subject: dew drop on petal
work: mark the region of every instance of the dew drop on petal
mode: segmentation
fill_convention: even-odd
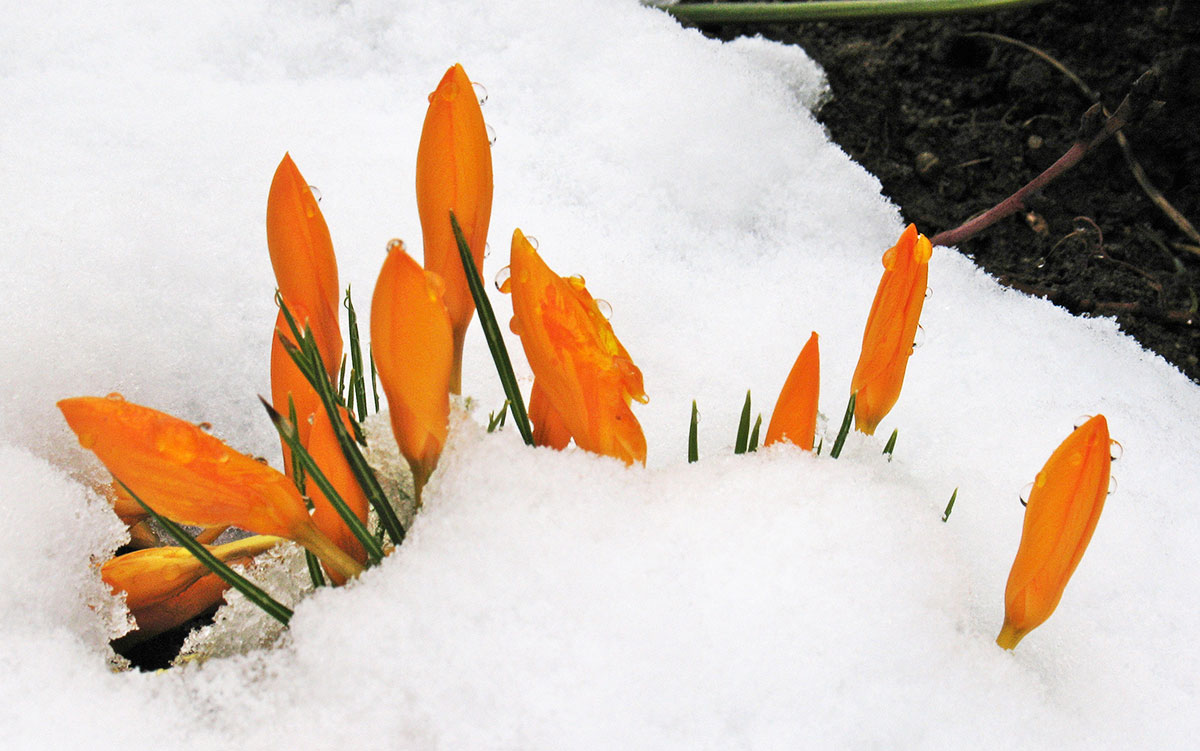
[[[511,291],[510,279],[511,275],[511,266],[505,266],[497,272],[494,282],[499,291],[506,294]]]
[[[1115,476],[1110,475],[1108,485],[1107,494],[1110,495],[1116,492],[1118,485]]]
[[[488,101],[488,93],[486,88],[483,84],[476,82],[472,82],[471,85],[478,100],[479,105],[482,106]]]
[[[606,320],[611,320],[612,310],[610,303],[603,299],[595,299],[594,302],[598,310]]]
[[[405,244],[400,238],[391,238],[386,245],[386,251],[389,253],[396,249],[405,250]]]
[[[1076,430],[1078,429],[1088,421],[1092,419],[1092,415],[1085,415],[1080,416],[1075,419],[1073,425]]]
[[[931,287],[927,287],[925,291],[925,298],[928,299],[932,297],[933,293],[933,291]]]
[[[914,336],[913,349],[921,347],[925,342],[925,335],[923,327],[919,323]]]
[[[1110,457],[1111,461],[1118,461],[1123,455],[1123,447],[1117,440],[1110,440]]]
[[[485,242],[485,247],[483,256],[486,260],[486,258],[490,257],[491,249],[490,243]]]
[[[1020,502],[1022,506],[1027,506],[1031,494],[1034,488],[1034,483],[1028,483],[1022,490],[1019,497]]]
[[[586,288],[586,279],[580,275],[572,275],[566,280],[571,287],[577,291],[582,290]]]
[[[890,270],[894,268],[896,257],[896,251],[895,246],[887,250],[882,257],[882,263],[885,269]]]
[[[206,421],[204,422],[197,423],[197,427],[201,430],[207,432],[211,432],[213,427],[211,423]]]
[[[188,463],[196,457],[198,450],[195,433],[188,427],[169,425],[160,430],[154,440],[155,449],[161,453],[167,460],[182,464]]]
[[[308,188],[312,195],[315,200],[319,203],[322,199],[322,195],[320,191],[317,187],[313,185],[309,185]]]
[[[489,146],[495,145],[497,138],[496,133],[494,129],[489,125],[485,125],[485,128],[488,140]]]
[[[125,400],[122,394],[118,392],[111,392],[104,397],[110,401],[119,402],[124,402]]]
[[[525,238],[529,245],[536,251],[539,249],[539,243],[538,239],[534,236],[526,235]]]

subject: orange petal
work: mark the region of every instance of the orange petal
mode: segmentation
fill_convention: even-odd
[[[289,155],[285,154],[275,173],[269,193],[267,209],[267,240],[272,264],[281,295],[301,327],[307,322],[312,329],[327,372],[332,380],[337,377],[342,357],[343,344],[338,321],[339,290],[336,261],[327,225],[307,183],[298,170]]]
[[[927,287],[928,263],[933,250],[929,242],[911,223],[894,246],[883,255],[884,270],[865,328],[860,358],[852,379],[851,390],[856,396],[855,421],[857,429],[870,435],[895,404],[900,394],[908,359],[911,354]]]
[[[182,591],[164,600],[139,608],[129,608],[137,624],[137,630],[123,637],[120,641],[127,645],[140,642],[181,625],[204,613],[220,603],[229,585],[216,574],[210,573],[202,576]],[[230,564],[245,563],[248,559],[229,561]]]
[[[101,568],[102,579],[111,587],[114,594],[125,593],[127,606],[132,610],[144,608],[175,596],[209,573],[209,569],[198,559],[183,547],[158,547],[135,551],[109,560]],[[248,558],[267,550],[281,542],[281,538],[262,535],[257,535],[222,545],[209,547],[209,551],[221,561]]]
[[[577,445],[587,451],[620,458],[627,463],[645,462],[646,446],[642,430],[629,407],[631,400],[646,401],[641,375],[579,277],[564,279],[553,272],[543,261],[518,228],[513,234],[509,286],[513,295],[514,323],[538,385]]]
[[[1037,477],[1027,502],[1021,540],[1008,580],[1005,593],[1005,623],[997,641],[1004,648],[1011,649],[1030,631],[1048,619],[1057,607],[1066,585],[1088,546],[1108,492],[1111,463],[1109,432],[1105,418],[1098,414],[1076,429],[1053,453]]]
[[[394,435],[412,470],[416,487],[421,488],[435,468],[447,435],[449,411],[449,391],[453,353],[453,341],[450,323],[443,300],[443,286],[439,277],[422,269],[400,246],[389,252],[380,273],[373,296],[371,314],[371,343],[380,382],[387,398]]]
[[[275,410],[285,417],[289,415],[289,396],[296,409],[297,434],[301,445],[307,447],[312,426],[316,413],[324,411],[320,398],[288,354],[279,338],[280,333],[291,343],[296,344],[281,310],[277,316],[276,326],[273,332],[270,369],[271,376],[272,403]],[[281,440],[286,474],[290,477],[292,473],[291,453],[286,442]],[[302,309],[292,310],[294,315],[301,315],[296,311]]]
[[[445,283],[445,303],[454,333],[455,350],[452,388],[455,393],[460,391],[462,345],[467,327],[474,313],[474,304],[468,288],[448,215],[453,211],[468,243],[478,269],[482,269],[492,202],[493,184],[490,144],[477,96],[462,66],[457,64],[447,70],[436,90],[431,94],[419,145],[416,167],[416,193],[424,244],[424,268],[441,276]]]
[[[812,450],[815,437],[819,390],[819,362],[818,335],[813,331],[810,338],[800,352],[787,378],[776,403],[764,441],[764,446],[783,440],[787,440],[805,450]]]
[[[550,403],[543,390],[535,378],[531,391],[528,414],[533,428],[534,444],[538,446],[547,446],[560,451],[567,446],[571,438],[570,434],[562,418]]]
[[[342,499],[363,523],[367,522],[368,501],[341,449],[326,411],[321,409],[316,412],[307,449],[318,466]],[[316,483],[309,480],[306,489],[314,507],[313,520],[319,530],[344,551],[361,564],[366,562],[367,554],[359,541]],[[346,429],[352,431],[350,415],[345,408],[339,407]],[[326,570],[337,585],[345,582],[336,571]]]
[[[108,398],[84,397],[61,400],[58,405],[83,447],[91,449],[110,472],[159,513],[181,523],[199,526],[236,525],[251,532],[300,539],[313,527],[303,501],[289,479],[276,470],[234,450],[191,423],[112,395]]]

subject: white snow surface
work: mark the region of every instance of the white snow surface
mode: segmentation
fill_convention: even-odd
[[[737,418],[747,388],[766,419],[796,354],[813,329],[821,334],[823,411],[837,428],[885,250],[904,226],[874,180],[827,139],[811,112],[827,93],[821,71],[801,50],[751,38],[719,44],[632,0],[544,0],[133,2],[5,5],[0,35],[0,275],[4,287],[0,431],[0,720],[6,748],[721,748],[1167,748],[1191,745],[1200,729],[1198,436],[1200,388],[1103,319],[1087,320],[1000,286],[952,249],[935,250],[918,348],[899,403],[873,438],[853,434],[838,462],[783,447],[732,457]],[[651,449],[644,469],[578,452],[525,449],[512,429],[488,436],[479,423],[504,400],[477,326],[468,342],[465,383],[476,413],[459,419],[406,544],[353,585],[302,600],[289,631],[272,647],[158,673],[112,672],[107,640],[121,607],[103,592],[96,567],[121,541],[122,528],[93,493],[104,472],[76,442],[53,404],[60,398],[120,391],[129,399],[213,426],[235,448],[279,460],[276,439],[255,398],[266,392],[274,287],[262,223],[271,173],[286,150],[320,192],[342,270],[363,315],[390,237],[421,248],[413,185],[415,154],[428,93],[455,61],[489,92],[484,115],[495,131],[495,201],[486,276],[500,271],[514,226],[539,239],[542,257],[561,274],[584,274],[594,295],[612,302],[614,328],[643,371],[650,404],[636,407]],[[1101,412],[1125,450],[1103,518],[1057,613],[1010,654],[997,647],[1005,582],[1021,531],[1020,492],[1081,415]],[[700,403],[700,463],[685,463],[690,401]],[[508,338],[524,386],[532,380],[516,337]],[[892,428],[900,429],[894,462],[879,453]],[[954,487],[959,500],[947,524],[940,517]],[[501,320],[512,310],[506,297],[492,294]]]

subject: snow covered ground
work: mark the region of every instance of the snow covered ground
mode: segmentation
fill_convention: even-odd
[[[919,348],[898,405],[873,439],[854,435],[838,462],[783,448],[730,456],[745,389],[766,415],[810,330],[821,333],[823,413],[840,418],[884,251],[904,226],[874,180],[827,140],[810,112],[826,93],[820,71],[801,51],[754,39],[720,45],[631,0],[127,3],[5,4],[0,35],[0,277],[3,281],[0,428],[0,719],[6,747],[570,748],[1183,747],[1200,731],[1199,559],[1200,388],[1104,320],[1086,320],[999,286],[954,251],[935,250]],[[277,441],[255,398],[266,392],[274,288],[263,223],[268,184],[285,150],[322,194],[343,278],[364,312],[389,238],[420,248],[412,173],[427,94],[454,61],[487,88],[496,177],[488,277],[504,266],[513,227],[538,238],[544,259],[561,274],[583,273],[646,378],[647,468],[581,454],[526,449],[512,430],[488,436],[478,422],[504,401],[478,328],[469,341],[464,388],[477,404],[475,419],[460,419],[406,545],[354,586],[309,597],[276,647],[156,674],[110,672],[105,621],[114,608],[93,566],[117,546],[122,529],[89,490],[101,474],[53,407],[60,397],[111,393],[200,422],[241,450],[277,458]],[[1057,613],[1010,654],[994,644],[1023,513],[1017,497],[1081,414],[1104,413],[1125,454],[1113,469],[1119,485]],[[690,400],[700,402],[700,463],[685,463]],[[894,462],[879,455],[892,428],[900,429]],[[531,379],[514,336],[509,344],[526,387]],[[954,487],[959,500],[947,524],[940,515]],[[503,320],[510,302],[493,295]]]

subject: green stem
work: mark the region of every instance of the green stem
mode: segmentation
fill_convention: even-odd
[[[839,457],[845,440],[848,434],[854,415],[856,397],[856,393],[851,393],[844,418],[834,443],[831,449],[830,456],[835,459]]]
[[[695,24],[787,23],[839,20],[877,20],[922,17],[931,17],[1012,10],[1040,4],[1048,0],[810,0],[803,2],[716,2],[680,3],[672,5],[655,5],[679,20]]]
[[[698,461],[698,421],[699,417],[697,403],[693,399],[688,441],[688,463],[694,463]]]

